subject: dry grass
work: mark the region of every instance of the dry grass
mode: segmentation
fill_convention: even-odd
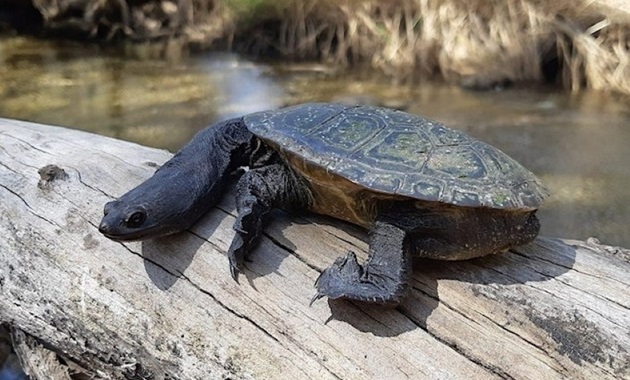
[[[628,28],[611,27],[605,21],[601,21],[585,31],[574,25],[563,23],[558,26],[558,45],[560,53],[567,65],[563,73],[563,84],[575,92],[585,87],[606,91],[611,91],[630,95],[630,37]],[[600,28],[607,28],[596,35],[593,34]]]
[[[32,4],[42,15],[46,27],[52,30],[72,30],[78,35],[109,40],[122,37],[137,41],[158,41],[157,56],[173,54],[187,46],[205,50],[218,40],[231,48],[234,37],[238,48],[264,57],[272,53],[293,59],[314,59],[344,65],[367,63],[402,81],[411,81],[420,76],[440,76],[449,81],[483,87],[505,82],[538,82],[551,76],[572,91],[588,88],[630,94],[630,6],[626,0],[306,0],[159,0],[145,1],[37,0]],[[171,46],[159,47],[162,40]]]
[[[413,79],[420,75],[439,75],[449,81],[482,83],[542,81],[542,63],[557,59],[558,77],[563,85],[574,91],[587,88],[630,94],[630,24],[612,24],[603,16],[581,10],[570,0],[551,2],[540,0],[337,0],[306,0],[258,1],[240,0],[241,6],[256,5],[247,12],[225,12],[232,21],[228,34],[235,34],[240,47],[254,54],[267,54],[271,51],[292,59],[314,59],[341,64],[368,63],[401,80]]]

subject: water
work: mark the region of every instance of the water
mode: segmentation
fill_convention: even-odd
[[[34,40],[20,37],[0,38],[0,116],[72,127],[175,151],[197,131],[214,121],[255,111],[308,101],[330,101],[357,102],[390,106],[436,119],[467,132],[500,148],[540,176],[550,189],[552,196],[539,212],[543,235],[582,239],[595,236],[605,243],[630,247],[630,148],[630,106],[606,95],[591,93],[572,95],[545,88],[527,89],[520,88],[486,92],[474,92],[443,84],[426,82],[411,86],[398,86],[373,72],[361,70],[345,73],[338,68],[319,65],[269,64],[256,63],[235,55],[210,53],[171,61],[125,59],[116,54],[94,46]]]

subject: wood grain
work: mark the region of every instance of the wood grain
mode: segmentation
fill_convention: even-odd
[[[508,253],[464,262],[415,261],[411,295],[396,309],[349,302],[320,300],[309,308],[314,282],[321,271],[349,249],[366,258],[365,231],[320,216],[272,213],[261,243],[237,283],[231,279],[225,252],[233,235],[234,208],[231,195],[189,231],[154,241],[119,243],[104,238],[96,231],[103,205],[149,177],[172,154],[131,143],[62,128],[0,119],[0,320],[102,379],[290,379],[544,379],[621,379],[630,377],[630,257],[627,250],[586,242],[543,238]],[[43,182],[38,171],[49,164],[62,169],[68,176]]]

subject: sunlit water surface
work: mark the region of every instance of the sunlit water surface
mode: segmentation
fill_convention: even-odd
[[[373,72],[343,72],[334,67],[275,63],[271,64],[256,63],[236,55],[211,53],[171,61],[127,59],[96,46],[35,40],[19,37],[0,38],[0,116],[76,128],[175,151],[197,131],[214,121],[260,110],[309,101],[328,101],[355,102],[390,106],[436,119],[498,147],[540,176],[553,195],[539,212],[543,235],[583,239],[593,236],[608,244],[630,246],[630,106],[606,95],[591,93],[572,95],[548,89],[509,89],[500,91],[474,92],[451,86],[427,82],[410,86],[398,86]]]

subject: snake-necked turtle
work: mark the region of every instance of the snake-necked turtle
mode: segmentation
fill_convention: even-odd
[[[106,204],[99,230],[113,240],[135,240],[168,235],[188,228],[218,202],[235,171],[241,167],[249,168],[238,180],[236,191],[237,218],[234,227],[236,232],[228,252],[232,276],[236,279],[244,259],[257,242],[268,212],[275,208],[308,210],[338,218],[367,228],[370,233],[369,259],[362,266],[351,251],[322,273],[316,283],[317,298],[324,296],[385,303],[399,302],[411,277],[411,256],[450,260],[466,259],[503,251],[532,241],[540,229],[535,213],[548,193],[533,174],[502,152],[461,132],[450,129],[437,122],[407,113],[379,107],[313,103],[252,114],[218,123],[200,132],[150,178],[115,201]]]

